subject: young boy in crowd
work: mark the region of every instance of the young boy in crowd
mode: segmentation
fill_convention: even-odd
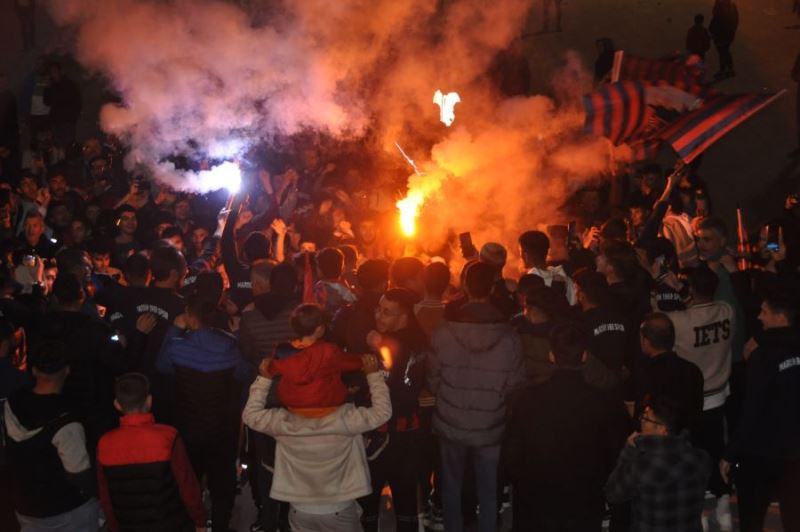
[[[307,417],[282,408],[265,408],[264,403],[272,385],[271,360],[265,359],[259,367],[259,376],[251,387],[249,398],[243,412],[243,422],[254,430],[274,436],[277,440],[274,475],[270,497],[291,503],[289,520],[292,530],[300,532],[314,530],[353,532],[361,530],[360,509],[356,500],[372,491],[362,433],[376,429],[391,418],[391,407],[388,388],[379,372],[377,359],[370,354],[361,357],[372,399],[372,407],[357,407],[347,402],[321,417]]]
[[[114,406],[121,414],[120,427],[105,434],[99,442],[97,455],[99,496],[110,530],[114,532],[123,530],[184,531],[205,530],[206,516],[198,481],[193,471],[184,445],[175,428],[155,423],[151,410],[152,400],[147,377],[137,373],[127,373],[116,381]]]
[[[276,397],[279,404],[298,414],[311,417],[324,416],[334,411],[347,400],[348,391],[342,380],[342,372],[359,371],[363,365],[360,356],[344,353],[337,345],[323,340],[326,330],[326,314],[318,305],[304,304],[296,308],[291,317],[290,322],[297,338],[290,343],[278,345],[269,367],[270,373],[280,377],[276,386]],[[268,404],[275,406],[272,393]]]
[[[317,253],[317,267],[320,280],[314,286],[314,297],[317,303],[331,316],[335,314],[338,309],[346,304],[354,302],[356,297],[343,281],[342,276],[344,269],[344,254],[338,248],[326,248]]]

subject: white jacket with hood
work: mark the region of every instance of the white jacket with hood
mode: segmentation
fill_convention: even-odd
[[[243,412],[243,422],[252,429],[273,436],[276,440],[274,476],[270,495],[273,499],[303,505],[330,505],[354,500],[372,492],[369,470],[363,442],[362,434],[379,427],[390,419],[392,411],[388,388],[379,372],[367,375],[372,401],[372,407],[355,407],[351,402],[342,405],[329,415],[319,418],[308,418],[290,412],[283,408],[264,408],[265,403],[272,381],[259,376],[251,387],[248,400]]]

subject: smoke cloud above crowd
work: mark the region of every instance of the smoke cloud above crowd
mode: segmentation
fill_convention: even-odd
[[[175,171],[167,159],[174,154],[202,154],[227,160],[242,155],[251,145],[309,129],[342,138],[358,138],[369,132],[379,150],[396,152],[396,141],[409,151],[426,175],[409,177],[409,189],[425,197],[421,217],[427,227],[499,234],[523,230],[552,217],[567,194],[609,168],[608,148],[604,141],[581,136],[583,115],[578,96],[591,87],[576,56],[566,58],[561,73],[548,73],[559,102],[544,96],[503,98],[485,74],[499,51],[520,42],[531,0],[453,0],[434,2],[427,0],[288,0],[275,4],[255,24],[250,13],[233,4],[206,0],[57,0],[48,5],[55,21],[76,30],[76,57],[87,69],[103,74],[122,97],[123,103],[103,107],[100,126],[107,132],[118,135],[131,149],[127,165],[147,168],[155,178],[178,189],[204,191],[212,186],[197,176]],[[435,90],[460,93],[454,124],[449,129],[439,122],[439,108],[431,103]]]

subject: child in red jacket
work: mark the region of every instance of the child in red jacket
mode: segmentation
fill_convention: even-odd
[[[348,391],[342,379],[342,373],[360,371],[362,367],[362,360],[360,356],[346,353],[333,343],[322,340],[326,330],[326,315],[318,305],[304,304],[296,308],[291,317],[291,325],[298,338],[289,343],[278,345],[269,369],[272,374],[280,377],[277,384],[277,399],[279,403],[295,413],[309,417],[321,417],[330,413],[347,400]]]

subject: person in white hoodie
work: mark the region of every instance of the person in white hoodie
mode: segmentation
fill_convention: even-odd
[[[725,404],[730,392],[729,381],[732,365],[732,344],[735,328],[742,325],[737,323],[734,309],[726,302],[713,299],[719,282],[717,276],[704,262],[690,270],[688,276],[690,294],[692,299],[690,306],[685,310],[667,313],[674,325],[676,335],[674,348],[678,356],[696,364],[702,372],[704,379],[704,399],[702,419],[697,434],[693,434],[695,446],[704,450],[712,457],[712,463],[718,463],[725,448]],[[730,532],[733,528],[730,501],[730,489],[716,469],[712,468],[708,489],[717,498],[716,517],[720,530]],[[704,529],[707,520],[704,516]]]
[[[357,407],[350,403],[327,409],[320,409],[318,418],[297,414],[283,408],[265,408],[265,402],[273,381],[269,369],[270,359],[265,359],[259,367],[259,375],[251,387],[249,397],[243,412],[243,422],[253,430],[271,435],[276,439],[275,468],[270,498],[291,503],[289,522],[294,532],[324,531],[329,532],[354,532],[363,530],[360,522],[361,508],[355,500],[371,493],[372,489],[362,434],[386,423],[391,418],[391,405],[388,388],[378,369],[377,359],[372,355],[364,355],[362,359],[372,401],[372,407]]]

